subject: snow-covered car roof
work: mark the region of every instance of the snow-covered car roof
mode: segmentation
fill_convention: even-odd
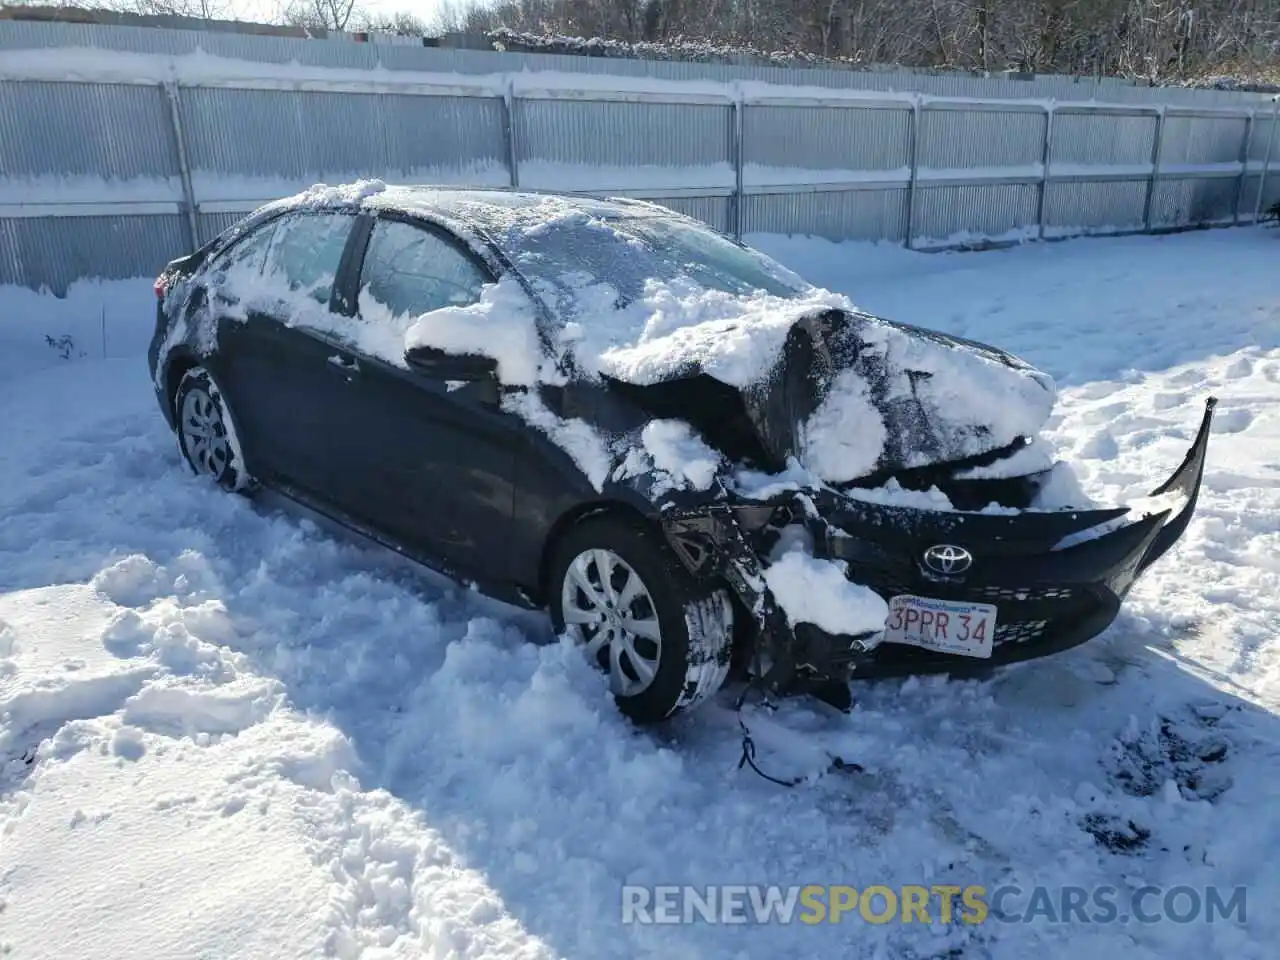
[[[705,224],[655,204],[624,198],[603,199],[506,190],[441,186],[387,185],[376,180],[338,186],[320,186],[280,201],[269,207],[353,207],[400,212],[438,223],[472,242],[478,240],[492,247],[528,281],[558,321],[569,321],[607,306],[615,308],[641,301],[649,284],[679,282],[685,286],[732,295],[748,295],[760,291],[789,300],[813,290],[810,284],[778,263],[707,228]]]

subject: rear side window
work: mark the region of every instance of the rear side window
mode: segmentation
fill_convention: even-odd
[[[478,301],[483,287],[492,280],[457,244],[429,230],[397,221],[378,221],[373,229],[363,263],[360,284],[362,294],[369,296],[395,316],[409,315],[414,316],[450,306],[467,305]]]
[[[234,242],[232,246],[217,257],[212,266],[212,270],[225,277],[230,271],[242,268],[248,273],[255,276],[261,273],[265,259],[266,252],[271,242],[276,226],[274,220],[260,226]]]
[[[266,275],[284,279],[291,291],[304,292],[320,303],[328,304],[343,251],[353,219],[350,214],[297,214],[283,218],[277,227],[266,259]]]

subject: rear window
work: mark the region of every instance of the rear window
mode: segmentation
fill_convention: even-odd
[[[328,304],[349,231],[354,218],[350,214],[325,213],[321,214],[296,214],[281,219],[276,227],[266,259],[266,275],[283,279],[292,291],[304,292],[321,304]]]
[[[271,242],[276,226],[276,221],[270,221],[256,228],[234,241],[230,247],[217,256],[212,265],[213,270],[225,277],[232,269],[243,268],[254,276],[261,273],[265,259],[266,252]]]

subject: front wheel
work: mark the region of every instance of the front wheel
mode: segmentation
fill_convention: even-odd
[[[638,723],[655,723],[702,703],[723,685],[729,669],[733,632],[733,607],[726,589],[696,581],[680,563],[657,531],[637,520],[607,514],[590,517],[570,528],[555,549],[549,578],[551,617],[557,632],[566,632],[609,677],[610,688],[621,711]]]

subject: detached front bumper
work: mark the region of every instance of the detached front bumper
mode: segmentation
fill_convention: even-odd
[[[1143,517],[1131,518],[1129,508],[1081,511],[1024,511],[1008,515],[924,510],[873,503],[827,490],[811,495],[672,512],[667,533],[687,564],[717,562],[719,572],[758,619],[772,657],[815,666],[829,675],[843,670],[861,678],[942,672],[963,674],[1059,652],[1092,639],[1112,623],[1135,580],[1180,539],[1194,512],[1203,473],[1216,398],[1209,398],[1195,440],[1176,472],[1149,495],[1160,503]],[[985,604],[995,607],[995,625],[987,656],[966,656],[871,636],[831,635],[803,623],[792,632],[776,610],[760,575],[763,544],[755,539],[779,518],[779,511],[788,512],[809,529],[817,556],[846,561],[849,579],[871,588],[891,604],[895,597],[921,597],[932,601]],[[967,558],[961,569],[939,572],[949,564],[928,563],[925,554],[945,546]],[[702,552],[686,550],[691,538],[702,543]]]

